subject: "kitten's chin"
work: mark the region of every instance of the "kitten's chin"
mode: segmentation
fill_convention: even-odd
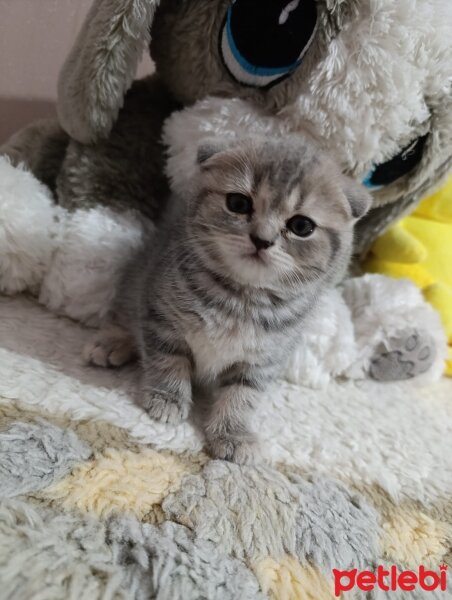
[[[226,242],[223,240],[219,240],[219,248],[218,257],[231,278],[239,284],[256,287],[267,288],[277,285],[281,275],[281,270],[277,268],[277,263],[274,258],[269,253],[257,252],[249,243],[245,243],[241,240],[233,240],[234,244],[228,238]]]
[[[257,287],[267,287],[273,285],[278,279],[278,275],[270,260],[252,254],[239,257],[227,259],[227,265],[233,278],[239,283],[243,285],[249,285]]]

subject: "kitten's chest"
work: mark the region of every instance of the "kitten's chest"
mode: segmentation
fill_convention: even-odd
[[[238,323],[229,327],[220,328],[214,326],[190,330],[186,335],[186,340],[192,351],[195,361],[197,377],[211,379],[222,372],[236,362],[258,363],[265,353],[265,343],[264,336],[252,325]]]

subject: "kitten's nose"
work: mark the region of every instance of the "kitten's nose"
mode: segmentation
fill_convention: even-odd
[[[274,245],[274,241],[270,241],[264,240],[252,234],[250,234],[250,238],[257,250],[265,250],[269,248]]]

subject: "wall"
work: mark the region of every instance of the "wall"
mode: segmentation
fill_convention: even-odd
[[[55,114],[54,106],[58,73],[63,61],[71,46],[92,0],[0,0],[0,143],[16,130],[36,118]],[[140,74],[150,71],[150,61],[146,60],[140,68]]]

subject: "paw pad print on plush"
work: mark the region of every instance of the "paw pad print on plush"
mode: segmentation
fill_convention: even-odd
[[[378,381],[384,381],[407,380],[424,373],[430,369],[436,357],[435,344],[433,339],[428,333],[420,332],[416,330],[407,330],[392,338],[387,342],[382,343],[377,347],[376,352],[371,362],[369,373],[372,378]]]

